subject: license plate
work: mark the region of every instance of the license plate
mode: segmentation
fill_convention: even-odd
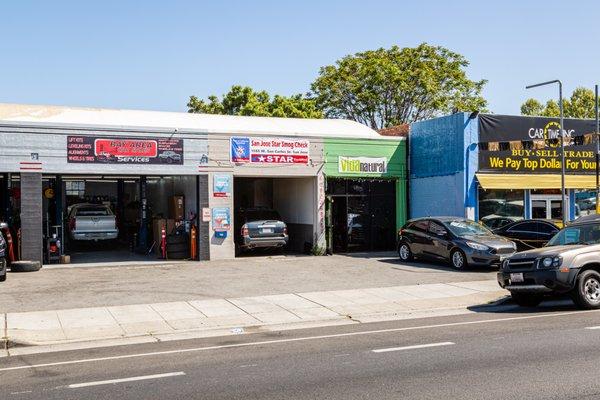
[[[274,229],[272,228],[264,228],[260,231],[263,233],[273,233],[274,231]]]
[[[524,280],[523,273],[511,273],[510,275],[510,279],[512,283],[520,283],[524,282]]]

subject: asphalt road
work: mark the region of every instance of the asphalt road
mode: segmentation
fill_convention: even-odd
[[[0,358],[0,399],[290,399],[385,399],[565,399],[600,398],[600,329],[588,329],[600,325],[600,311],[580,312],[569,306],[547,306],[529,311],[482,312],[468,315],[281,332],[108,348],[4,358]]]

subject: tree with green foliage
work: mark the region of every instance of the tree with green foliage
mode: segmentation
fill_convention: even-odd
[[[221,99],[214,95],[208,96],[207,100],[200,99],[195,96],[191,96],[187,105],[189,113],[202,113],[231,115],[254,116],[279,117],[304,118],[323,118],[323,113],[317,109],[315,100],[309,98],[301,94],[286,96],[276,95],[272,98],[266,91],[256,91],[249,87],[243,87],[235,84]]]
[[[317,106],[323,110],[326,117],[350,119],[367,125],[375,129],[379,129],[404,123],[409,123],[459,111],[485,111],[487,103],[481,94],[486,80],[473,81],[467,77],[466,70],[469,64],[465,57],[440,46],[432,46],[424,43],[414,48],[400,48],[396,46],[358,53],[344,57],[332,65],[322,67],[318,77],[311,86],[313,96],[317,102]]]
[[[563,109],[564,117],[571,118],[595,118],[595,95],[592,90],[582,87],[578,87],[573,92],[569,98],[563,99]],[[531,98],[521,105],[521,114],[531,116],[559,117],[560,111],[558,102],[554,100],[548,100],[544,106],[536,99]]]

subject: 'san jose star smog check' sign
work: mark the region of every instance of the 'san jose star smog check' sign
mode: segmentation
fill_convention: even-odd
[[[230,140],[230,160],[234,163],[280,164],[309,164],[309,154],[310,144],[309,140],[274,138],[244,137],[232,137]]]
[[[527,117],[496,115],[479,115],[479,171],[495,173],[538,174],[556,174],[561,172],[561,160],[560,139],[562,134],[565,147],[565,169],[568,174],[594,174],[596,169],[595,156],[596,143],[594,120],[566,119],[562,130],[557,118]]]
[[[184,160],[183,153],[183,139],[156,138],[152,139],[143,138],[94,136],[67,136],[67,163],[93,163],[116,164],[171,164],[182,165]]]

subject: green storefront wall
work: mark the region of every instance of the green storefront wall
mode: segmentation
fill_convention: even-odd
[[[352,178],[383,178],[394,179],[396,183],[396,224],[398,229],[406,222],[407,210],[406,204],[407,198],[406,189],[407,173],[406,140],[394,139],[365,139],[361,140],[345,139],[325,139],[324,144],[324,157],[325,161],[324,172],[327,177]],[[346,157],[383,157],[387,158],[387,171],[384,173],[344,173],[339,171],[339,156]]]

